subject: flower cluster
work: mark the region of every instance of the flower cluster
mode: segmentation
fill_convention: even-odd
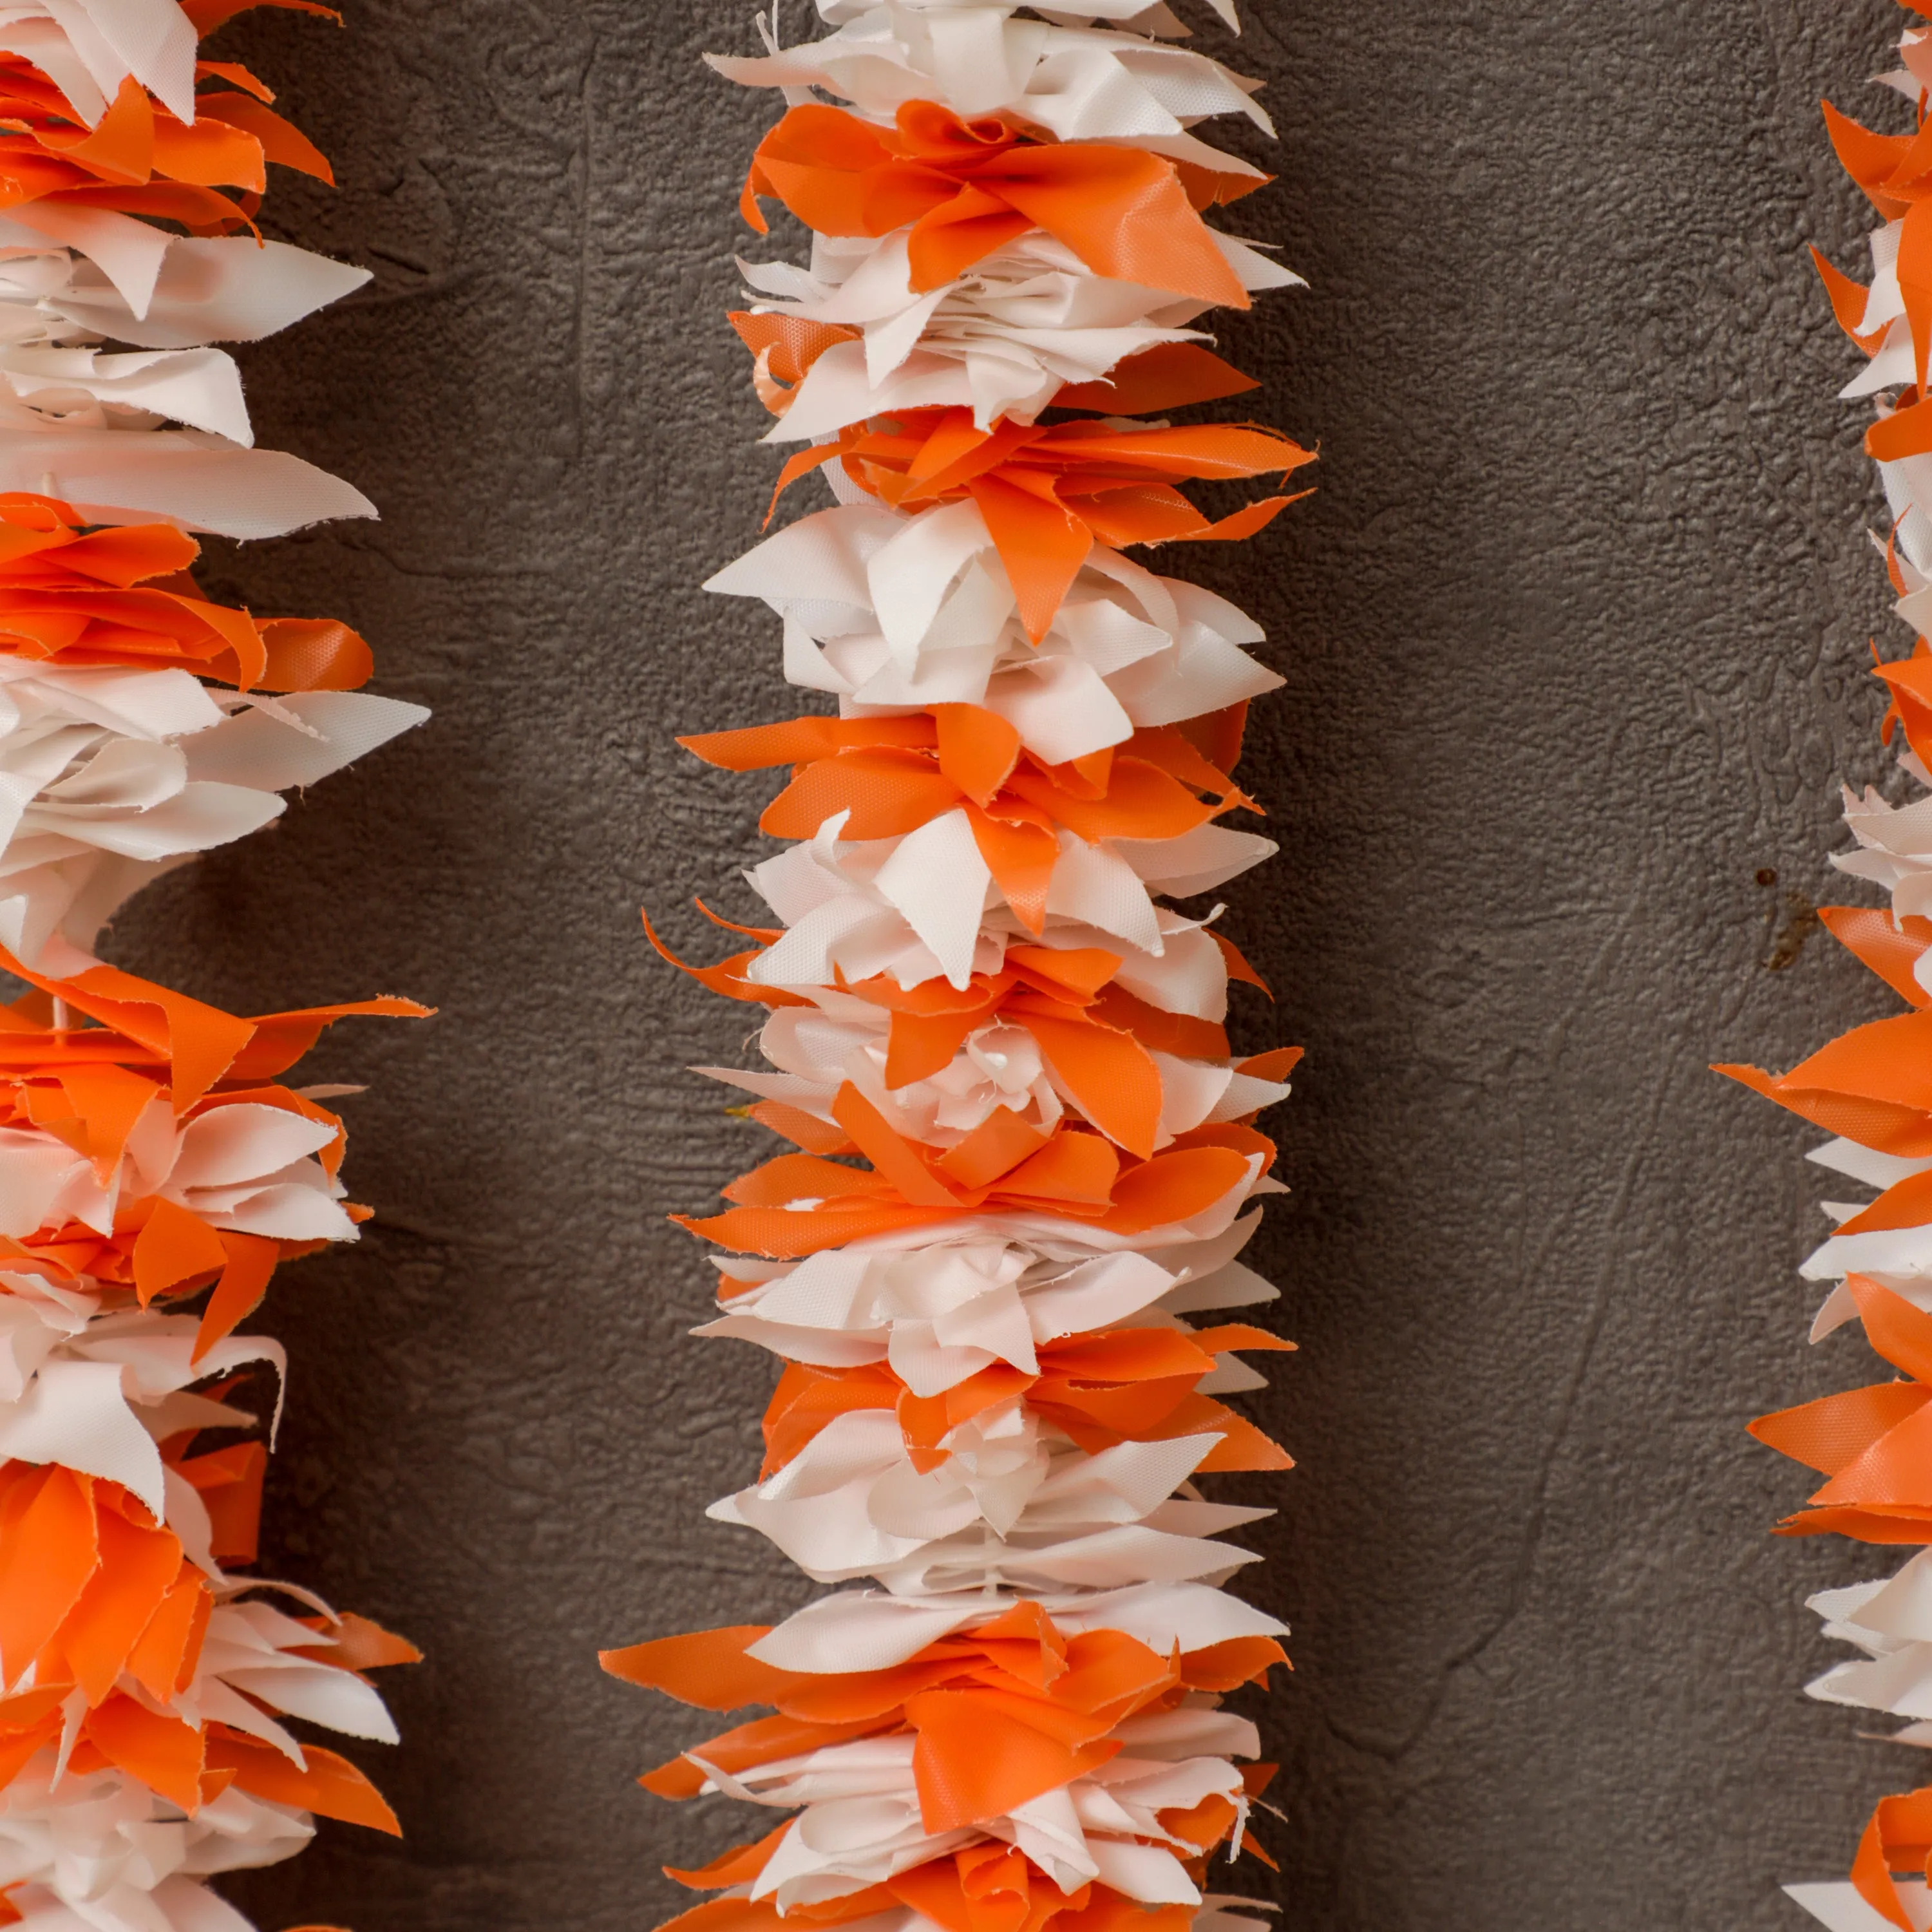
[[[695,1932],[770,1932],[778,1921],[892,1932],[1258,1928],[1209,1874],[1241,1851],[1268,1777],[1253,1724],[1221,1703],[1286,1660],[1280,1624],[1220,1587],[1252,1555],[1224,1536],[1268,1512],[1212,1500],[1200,1478],[1290,1467],[1288,1454],[1222,1398],[1264,1384],[1246,1358],[1293,1346],[1227,1313],[1275,1297],[1240,1258],[1278,1181],[1257,1113],[1284,1097],[1298,1048],[1240,1056],[1229,1045],[1230,985],[1262,986],[1205,896],[1274,852],[1236,776],[1248,704],[1281,682],[1252,652],[1261,628],[1221,597],[1150,570],[1130,550],[1255,535],[1293,497],[1263,494],[1213,514],[1185,487],[1290,475],[1312,454],[1258,425],[1168,418],[1256,386],[1212,350],[1204,317],[1298,280],[1209,215],[1267,179],[1193,130],[1230,112],[1267,130],[1252,82],[1190,46],[1175,16],[1138,0],[1029,18],[1005,0],[819,0],[825,38],[712,64],[787,104],[752,160],[742,209],[755,230],[774,200],[811,231],[809,261],[744,263],[748,306],[734,316],[790,487],[815,472],[835,500],[773,534],[708,587],[766,604],[782,622],[785,676],[837,708],[681,742],[713,766],[785,774],[760,826],[786,846],[747,875],[771,916],[717,964],[674,963],[717,993],[764,1009],[760,1067],[699,1070],[747,1094],[743,1112],[794,1146],[728,1185],[721,1213],[681,1220],[718,1250],[719,1316],[698,1331],[762,1346],[784,1365],[764,1420],[764,1466],[710,1514],[761,1533],[830,1592],[776,1628],[737,1626],[608,1652],[607,1669],[708,1711],[768,1708],[645,1777],[666,1798],[718,1794],[788,1814],[770,1832],[676,1880],[718,1895],[676,1922]]]

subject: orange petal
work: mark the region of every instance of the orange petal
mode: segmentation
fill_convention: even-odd
[[[74,1608],[100,1561],[92,1479],[58,1466],[29,1474],[0,1512],[0,1670],[10,1685],[16,1680]]]
[[[83,1734],[108,1760],[130,1773],[191,1814],[200,1808],[205,1741],[200,1730],[177,1718],[155,1714],[132,1697],[118,1693],[87,1715]]]
[[[239,1787],[270,1801],[400,1836],[401,1829],[394,1813],[364,1774],[340,1754],[310,1743],[303,1747],[308,1768],[300,1770],[273,1748],[214,1726],[208,1734],[206,1756],[209,1769],[232,1771]]]
[[[100,1704],[128,1664],[130,1654],[178,1576],[183,1561],[180,1540],[165,1528],[142,1526],[118,1507],[101,1508],[96,1520],[99,1564],[59,1630],[58,1647],[90,1704]]]

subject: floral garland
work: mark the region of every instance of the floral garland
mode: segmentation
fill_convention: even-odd
[[[1282,1096],[1299,1048],[1234,1058],[1226,1030],[1230,980],[1262,985],[1217,920],[1165,902],[1209,892],[1275,850],[1223,818],[1257,808],[1234,779],[1248,702],[1281,682],[1248,653],[1261,628],[1220,597],[1130,560],[1130,547],[1252,536],[1294,499],[1273,495],[1212,519],[1178,485],[1291,473],[1312,455],[1270,429],[1161,416],[1256,387],[1208,346],[1202,316],[1299,279],[1203,217],[1268,178],[1191,130],[1228,112],[1270,131],[1250,81],[1197,51],[1160,0],[1100,0],[1030,19],[1004,0],[818,0],[828,37],[753,57],[712,59],[732,81],[782,90],[788,110],[756,148],[740,206],[754,230],[774,200],[812,231],[810,262],[744,264],[750,306],[733,316],[784,461],[777,493],[816,470],[835,497],[718,574],[709,589],[764,602],[783,620],[784,676],[838,709],[680,741],[716,766],[790,771],[760,825],[791,845],[747,874],[774,916],[728,959],[680,969],[723,996],[763,1006],[765,1070],[699,1070],[754,1096],[742,1112],[796,1146],[730,1184],[724,1212],[681,1223],[718,1248],[721,1316],[697,1332],[754,1342],[782,1360],[759,1478],[709,1512],[766,1536],[817,1582],[841,1587],[774,1627],[735,1625],[605,1653],[608,1670],[710,1712],[770,1707],[646,1774],[646,1788],[674,1799],[716,1793],[795,1815],[677,1881],[718,1895],[673,1922],[700,1932],[849,1924],[904,1932],[1259,1928],[1209,1876],[1210,1861],[1256,1847],[1247,1823],[1268,1776],[1254,1725],[1221,1701],[1285,1661],[1282,1625],[1217,1587],[1252,1556],[1218,1537],[1269,1513],[1206,1499],[1196,1478],[1291,1466],[1286,1454],[1219,1398],[1264,1384],[1239,1356],[1293,1346],[1222,1312],[1275,1296],[1237,1257],[1256,1231],[1276,1150],[1252,1120]]]
[[[1831,1286],[1810,1330],[1814,1342],[1856,1321],[1870,1346],[1904,1376],[1760,1418],[1751,1432],[1827,1478],[1804,1509],[1778,1526],[1783,1535],[1832,1533],[1876,1546],[1932,1546],[1932,796],[1896,806],[1872,788],[1862,797],[1846,789],[1844,816],[1858,848],[1832,861],[1840,870],[1888,889],[1892,908],[1822,908],[1826,927],[1915,1010],[1845,1034],[1780,1078],[1742,1065],[1719,1068],[1834,1136],[1808,1157],[1879,1195],[1867,1204],[1825,1204],[1837,1230],[1802,1265],[1804,1279]],[[1826,107],[1829,135],[1840,160],[1885,221],[1870,237],[1874,276],[1869,288],[1844,276],[1814,251],[1838,322],[1869,360],[1842,394],[1874,399],[1876,417],[1864,440],[1884,486],[1894,524],[1886,551],[1899,614],[1920,634],[1910,657],[1876,664],[1890,698],[1882,734],[1914,784],[1932,788],[1932,401],[1927,400],[1927,360],[1932,350],[1932,177],[1921,157],[1932,128],[1932,28],[1910,28],[1900,40],[1900,68],[1881,79],[1915,105],[1913,132],[1878,134]],[[1932,1547],[1890,1578],[1822,1592],[1809,1600],[1828,1635],[1863,1654],[1833,1666],[1806,1688],[1814,1698],[1912,1720],[1892,1736],[1906,1744],[1932,1744]],[[1786,1892],[1834,1932],[1922,1931],[1932,1920],[1932,1891],[1902,1876],[1925,1874],[1932,1848],[1932,1786],[1881,1800],[1864,1832],[1848,1881],[1790,1885]]]
[[[200,40],[254,3],[335,16],[304,0],[10,0],[0,7],[0,967],[26,990],[0,1011],[0,1920],[44,1932],[246,1932],[247,1922],[207,1887],[210,1874],[278,1862],[303,1847],[320,1814],[394,1832],[394,1816],[362,1773],[335,1752],[298,1741],[281,1718],[390,1742],[394,1727],[364,1670],[414,1658],[406,1642],[298,1588],[232,1574],[254,1558],[266,1450],[233,1394],[260,1369],[284,1370],[278,1344],[237,1335],[280,1262],[355,1237],[368,1212],[344,1198],[342,1122],[320,1102],[341,1089],[290,1088],[282,1077],[335,1019],[424,1010],[396,998],[242,1018],[100,962],[92,948],[114,910],[152,878],[275,818],[286,788],[314,782],[421,720],[422,708],[361,693],[373,664],[363,640],[334,621],[259,618],[204,598],[192,578],[196,531],[253,538],[372,508],[350,487],[288,454],[255,449],[229,342],[269,334],[362,284],[364,273],[260,236],[254,224],[271,161],[329,179],[327,165],[244,66],[201,56]]]

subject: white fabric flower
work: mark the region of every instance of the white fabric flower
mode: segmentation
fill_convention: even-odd
[[[378,1691],[351,1670],[298,1652],[331,1648],[340,1641],[326,1630],[319,1632],[258,1598],[218,1603],[213,1609],[193,1681],[172,1699],[170,1708],[187,1723],[218,1722],[272,1744],[298,1768],[307,1768],[304,1752],[296,1738],[265,1712],[261,1706],[358,1738],[392,1744],[399,1741],[394,1724]]]
[[[836,1094],[849,1082],[901,1136],[934,1148],[954,1146],[1002,1108],[1041,1135],[1049,1135],[1069,1109],[1078,1113],[1078,1102],[1048,1065],[1034,1035],[1022,1024],[994,1021],[974,1030],[945,1070],[895,1088],[886,1085],[890,1014],[853,995],[814,988],[812,1008],[782,1007],[767,1020],[759,1036],[760,1048],[775,1072],[700,1066],[692,1070],[760,1096],[787,1103],[830,1125]],[[1287,1086],[1237,1073],[1229,1066],[1154,1052],[1149,1056],[1162,1077],[1163,1105],[1153,1143],[1156,1150],[1199,1125],[1244,1118],[1286,1096]]]
[[[982,1412],[947,1436],[946,1460],[928,1472],[915,1468],[894,1412],[882,1409],[842,1412],[772,1476],[711,1505],[712,1519],[757,1529],[815,1581],[832,1583],[869,1576],[898,1594],[928,1594],[980,1588],[1117,1587],[1138,1581],[1217,1581],[1255,1558],[1250,1552],[1210,1540],[1222,1531],[1265,1518],[1274,1512],[1173,1496],[1222,1438],[1210,1433],[1118,1444],[1092,1454],[1081,1451],[1015,1401]]]
[[[282,813],[281,790],[316,782],[426,718],[426,708],[368,693],[326,692],[248,698],[204,685],[184,669],[58,666],[0,656],[0,942],[31,967],[56,933],[85,953],[117,907],[142,885],[185,858],[254,832]]]
[[[28,1126],[0,1126],[0,1234],[20,1238],[75,1220],[104,1237],[113,1232],[118,1213],[140,1200],[158,1197],[184,1208],[213,1228],[290,1240],[353,1240],[356,1226],[338,1204],[345,1192],[315,1156],[338,1140],[339,1125],[258,1100],[205,1101],[182,1120],[158,1089],[139,1115],[118,1158],[102,1168],[47,1129]]]
[[[766,442],[807,441],[897,408],[970,406],[982,429],[1004,416],[1030,423],[1064,384],[1102,381],[1123,359],[1162,344],[1207,339],[1191,326],[1208,305],[1168,290],[1096,276],[1066,244],[1039,230],[979,261],[955,280],[922,293],[911,286],[908,228],[876,239],[814,235],[809,271],[781,262],[738,265],[754,296],[754,311],[860,328],[860,338],[824,350],[791,394]],[[1306,285],[1251,244],[1210,230],[1240,284],[1251,292]]]
[[[785,621],[785,676],[794,686],[837,694],[846,716],[956,702],[981,705],[1004,717],[1044,761],[1058,764],[1126,741],[1133,732],[1220,710],[1276,688],[1282,681],[1242,648],[1263,640],[1262,629],[1232,604],[1196,585],[1157,576],[1118,553],[1096,545],[1037,647],[1026,638],[1006,573],[976,504],[945,505],[909,518],[868,502],[822,511],[788,526],[712,578],[707,590],[762,599]]]
[[[1179,1325],[1181,1315],[1272,1301],[1278,1292],[1235,1258],[1259,1224],[1251,1214],[1208,1240],[1184,1240],[1148,1253],[1118,1252],[1069,1257],[1064,1246],[982,1234],[976,1228],[856,1243],[789,1264],[734,1257],[722,1260],[721,1317],[694,1332],[749,1340],[788,1359],[830,1369],[886,1360],[917,1396],[937,1396],[998,1360],[1036,1374],[1038,1346],[1088,1330],[1130,1325]]]
[[[753,982],[803,991],[887,974],[907,990],[940,976],[963,990],[974,973],[996,974],[1009,944],[1034,940],[1000,898],[962,811],[954,810],[898,838],[842,842],[844,812],[828,819],[817,836],[753,868],[745,877],[788,929],[746,969]],[[1180,838],[1165,841],[1103,840],[1091,844],[1064,831],[1047,899],[1044,944],[1074,947],[1095,945],[1127,956],[1118,981],[1172,1012],[1198,1012],[1198,992],[1216,986],[1225,1001],[1226,961],[1196,922],[1155,904],[1154,890],[1192,893],[1210,890],[1271,855],[1274,842],[1209,823]],[[1162,971],[1171,940],[1192,934],[1174,971]]]
[[[113,1304],[115,1298],[84,1280],[80,1286],[60,1286],[34,1274],[0,1273],[0,1460],[56,1463],[122,1484],[159,1517],[166,1511],[166,1490],[158,1443],[186,1428],[232,1426],[247,1416],[192,1392],[193,1384],[260,1361],[284,1372],[283,1348],[270,1337],[226,1336],[194,1360],[196,1318]]]
[[[874,1590],[844,1591],[820,1597],[788,1617],[748,1647],[748,1654],[779,1669],[814,1673],[891,1669],[954,1632],[985,1622],[1022,1600],[996,1587],[990,1591],[914,1598]],[[1065,1636],[1100,1630],[1123,1631],[1161,1655],[1203,1649],[1239,1638],[1286,1636],[1287,1626],[1219,1588],[1186,1580],[1134,1583],[1117,1588],[1028,1592]]]
[[[191,123],[195,117],[194,83],[199,37],[191,20],[173,0],[8,0],[0,6],[0,50],[28,61],[49,76],[90,127],[97,124],[127,79],[132,77],[154,94],[179,120]]]
[[[1252,98],[1260,86],[1203,54],[1142,38],[1145,31],[1159,32],[1165,8],[1142,0],[1106,0],[1048,21],[1018,17],[1010,0],[948,0],[942,5],[911,0],[820,0],[820,14],[836,31],[820,40],[781,50],[767,34],[764,57],[706,56],[710,64],[727,77],[748,86],[823,90],[872,120],[889,123],[902,102],[935,100],[967,118],[1008,112],[1064,140],[1094,140],[1140,146],[1195,159],[1203,144],[1183,145],[1186,129],[1207,117],[1232,112],[1272,134],[1270,122]],[[1143,27],[1142,32],[1108,31],[1075,24],[1080,15]],[[1234,24],[1231,0],[1210,0],[1227,24]]]
[[[734,1776],[712,1769],[704,1788],[766,1807],[802,1807],[748,1890],[751,1898],[772,1898],[780,1911],[859,1891],[974,1843],[990,1839],[1016,1846],[1065,1894],[1096,1880],[1145,1905],[1199,1904],[1202,1895],[1180,1864],[1197,1849],[1161,1826],[1162,1810],[1190,1810],[1213,1795],[1227,1798],[1244,1822],[1248,1803],[1238,1769],[1211,1750],[1254,1756],[1260,1748],[1253,1725],[1229,1714],[1202,1708],[1124,1722],[1112,1735],[1123,1748],[1110,1762],[1071,1784],[968,1826],[932,1835],[924,1831],[913,1768],[916,1738],[910,1732],[866,1738],[769,1762]]]
[[[42,1752],[0,1791],[0,1885],[34,1932],[250,1932],[248,1922],[199,1882],[212,1874],[274,1864],[302,1849],[314,1832],[309,1815],[253,1796],[232,1785],[190,1817],[130,1775],[116,1769],[54,1779],[53,1753]]]
[[[1822,1701],[1856,1706],[1916,1720],[1892,1736],[1894,1742],[1932,1746],[1932,1552],[1922,1552],[1912,1558],[1893,1578],[1820,1592],[1807,1600],[1823,1620],[1823,1636],[1856,1646],[1866,1654],[1863,1659],[1838,1663],[1806,1686],[1808,1694]]]
[[[1850,854],[1833,855],[1832,862],[1839,871],[1879,884],[1891,894],[1894,917],[1932,916],[1932,794],[1895,807],[1869,786],[1862,796],[1847,787],[1843,790],[1844,818],[1859,849]],[[1932,788],[1932,774],[1908,748],[1898,756],[1900,766],[1919,785]],[[1922,956],[1914,968],[1914,977],[1932,993],[1932,965]]]
[[[56,202],[27,202],[0,214],[0,340],[62,344],[109,338],[145,349],[186,349],[215,341],[258,340],[351,292],[370,280],[369,272],[284,243],[244,237],[195,238],[176,236],[116,212]]]

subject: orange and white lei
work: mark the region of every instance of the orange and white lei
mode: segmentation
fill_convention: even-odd
[[[1290,1466],[1287,1454],[1222,1398],[1264,1384],[1243,1358],[1293,1346],[1228,1313],[1276,1296],[1240,1258],[1279,1181],[1256,1114],[1285,1097],[1298,1048],[1243,1054],[1230,1046],[1230,986],[1262,997],[1213,893],[1274,850],[1235,776],[1248,704],[1276,687],[1254,620],[1221,598],[1142,562],[1156,546],[1255,536],[1294,498],[1276,490],[1209,513],[1183,486],[1289,477],[1312,456],[1276,430],[1197,412],[1256,387],[1210,347],[1212,313],[1298,280],[1224,214],[1268,178],[1198,130],[1226,113],[1270,132],[1253,82],[1193,46],[1165,5],[1126,0],[1030,18],[1008,2],[820,0],[824,38],[712,62],[732,81],[782,91],[785,109],[752,158],[741,208],[756,231],[776,202],[812,231],[809,260],[745,262],[747,306],[731,316],[772,424],[780,497],[815,473],[832,496],[714,577],[712,590],[764,603],[782,622],[784,676],[836,707],[681,742],[714,766],[787,775],[760,824],[784,847],[747,875],[770,913],[721,963],[682,967],[715,992],[766,1009],[758,1069],[700,1069],[748,1095],[743,1111],[794,1147],[728,1185],[722,1212],[681,1220],[718,1250],[718,1316],[698,1332],[755,1343],[781,1361],[760,1471],[710,1514],[764,1535],[829,1592],[783,1622],[666,1637],[605,1654],[611,1672],[709,1711],[770,1710],[688,1749],[643,1781],[670,1798],[721,1793],[781,1817],[682,1882],[718,1894],[674,1922],[694,1932],[850,1925],[878,1932],[1259,1928],[1214,1868],[1240,1852],[1268,1777],[1254,1724],[1222,1700],[1285,1662],[1281,1624],[1222,1587],[1252,1556],[1224,1536],[1268,1512],[1212,1500],[1202,1478]]]

